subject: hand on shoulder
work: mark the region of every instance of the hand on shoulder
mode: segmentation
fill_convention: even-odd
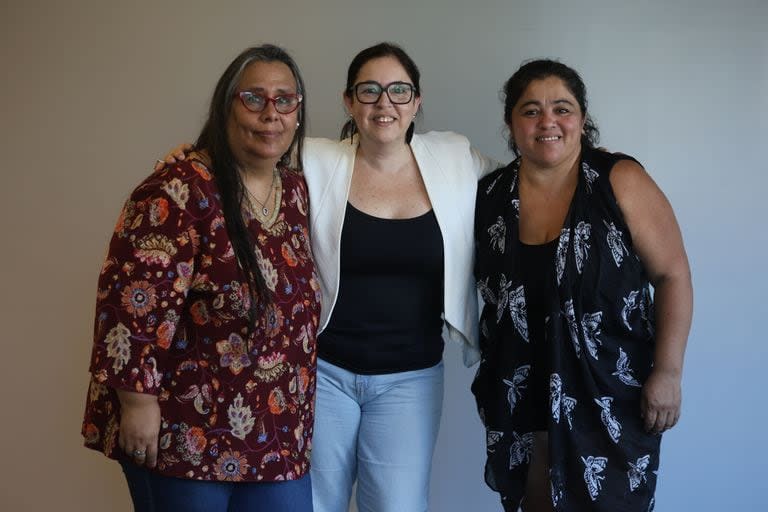
[[[167,165],[171,165],[177,163],[177,161],[183,161],[194,149],[193,145],[188,143],[182,143],[174,148],[161,159],[157,160],[154,166],[154,171],[160,171]]]

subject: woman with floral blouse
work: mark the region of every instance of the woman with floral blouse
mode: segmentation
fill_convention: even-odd
[[[136,511],[178,510],[193,511],[259,510],[312,511],[308,456],[311,448],[316,363],[315,339],[319,315],[319,289],[308,239],[308,196],[300,159],[304,133],[303,83],[295,62],[280,48],[268,45],[247,49],[232,62],[217,83],[209,115],[190,158],[156,172],[137,187],[123,208],[99,279],[90,385],[82,431],[86,445],[122,463]],[[292,154],[297,165],[290,167]]]

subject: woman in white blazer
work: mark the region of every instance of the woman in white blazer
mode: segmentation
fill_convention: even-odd
[[[465,364],[472,365],[480,358],[477,343],[477,302],[473,274],[473,222],[477,180],[499,165],[472,150],[466,137],[450,132],[413,133],[413,121],[421,106],[418,67],[398,45],[382,43],[361,51],[350,64],[344,100],[350,119],[342,132],[342,141],[307,139],[304,153],[305,175],[310,193],[311,241],[321,283],[323,301],[318,342],[318,385],[312,460],[313,500],[317,512],[347,512],[355,479],[358,511],[364,512],[427,511],[431,463],[441,415],[443,392],[442,335],[462,344]]]
[[[306,138],[303,155],[304,169],[310,197],[311,242],[322,291],[322,310],[319,330],[316,404],[311,471],[315,512],[347,512],[354,481],[359,512],[415,512],[428,510],[429,477],[443,402],[443,337],[461,343],[466,366],[478,362],[477,298],[473,275],[475,197],[478,179],[500,166],[472,149],[466,137],[450,132],[414,133],[414,121],[421,105],[420,72],[411,58],[397,45],[381,43],[361,51],[350,64],[343,99],[350,117],[342,132],[342,141]]]

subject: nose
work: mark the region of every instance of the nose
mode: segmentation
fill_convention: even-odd
[[[548,110],[542,110],[541,116],[539,118],[539,122],[540,126],[545,127],[549,127],[553,126],[555,121],[555,117],[554,113]]]
[[[265,107],[260,113],[262,118],[266,120],[275,120],[279,118],[280,114],[276,109],[274,101],[268,101]]]
[[[392,103],[386,90],[383,90],[376,103],[376,106],[383,106],[392,105]]]

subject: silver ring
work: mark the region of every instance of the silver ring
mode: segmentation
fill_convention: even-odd
[[[144,457],[145,455],[145,451],[136,449],[132,452],[133,456],[137,458]]]

